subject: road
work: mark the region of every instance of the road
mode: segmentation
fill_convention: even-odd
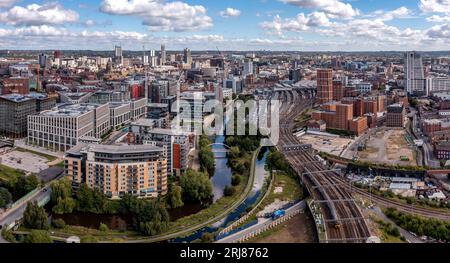
[[[233,243],[250,234],[261,229],[263,229],[271,224],[276,221],[271,218],[260,218],[257,224],[249,227],[231,235],[217,241],[214,243]],[[286,216],[287,216],[300,210],[302,211],[306,209],[306,203],[307,202],[303,201],[298,203],[286,210]]]
[[[28,202],[37,201],[38,203],[48,198],[50,198],[51,192],[51,187],[52,186],[48,185],[46,187],[42,188],[42,190],[37,193],[27,201],[7,212],[3,215],[2,216],[0,220],[0,224],[2,228],[7,226],[17,221],[18,220],[22,219],[24,213],[27,206]],[[6,240],[5,241],[1,235],[0,236],[0,243],[8,243]]]

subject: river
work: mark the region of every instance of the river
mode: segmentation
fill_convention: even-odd
[[[184,238],[178,238],[171,241],[171,242],[178,243],[191,242],[197,239],[201,238],[204,233],[211,233],[216,232],[219,228],[224,227],[231,222],[235,221],[241,217],[245,213],[247,209],[255,204],[261,194],[262,188],[266,179],[270,174],[269,172],[265,170],[265,165],[266,161],[269,151],[265,148],[261,151],[265,151],[263,155],[261,154],[262,158],[258,158],[255,165],[255,176],[251,193],[249,195],[244,202],[240,205],[231,213],[225,218],[209,227],[204,228],[189,236]],[[221,173],[213,175],[219,177],[216,181],[225,181],[224,177],[229,174],[219,174]],[[230,171],[230,179],[231,177],[231,169]],[[218,167],[216,167],[217,172]]]

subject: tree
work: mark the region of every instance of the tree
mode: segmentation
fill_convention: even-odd
[[[32,230],[30,234],[25,238],[25,243],[52,243],[52,240],[48,232],[49,231],[37,230]]]
[[[236,192],[235,188],[231,186],[226,186],[224,190],[224,195],[227,196],[233,196]]]
[[[233,186],[238,186],[241,182],[242,180],[240,176],[239,175],[236,175],[232,176],[232,182],[231,182]]]
[[[169,215],[163,203],[156,200],[139,200],[138,203],[137,210],[134,215],[135,219],[135,226],[138,232],[142,233],[140,234],[151,236],[156,235],[166,230],[168,226],[170,220]]]
[[[44,208],[39,206],[36,202],[29,202],[24,213],[24,225],[26,228],[33,229],[45,230],[49,229],[48,216]]]
[[[3,208],[7,206],[12,200],[12,196],[11,194],[6,188],[0,187],[0,208]]]
[[[52,224],[55,228],[60,229],[62,229],[66,227],[66,224],[64,220],[60,218],[56,219],[54,219],[52,220]]]
[[[169,185],[169,188],[167,200],[168,206],[173,209],[175,208],[182,207],[184,204],[182,198],[182,188],[179,186],[173,183]]]
[[[72,187],[71,182],[67,179],[66,178],[62,180],[57,180],[52,182],[51,185],[52,190],[51,199],[52,204],[56,204],[58,200],[58,198],[66,199],[68,198],[72,198]]]
[[[212,190],[212,185],[210,180],[208,176],[204,173],[198,172],[188,169],[185,173],[180,180],[180,185],[183,191],[184,200],[191,201],[201,201],[209,199],[213,197]]]
[[[16,180],[11,183],[9,188],[11,189],[12,193],[13,196],[18,197],[18,198],[23,196],[35,189],[39,186],[39,179],[34,175],[27,176],[23,175],[19,175]]]
[[[109,231],[109,229],[107,225],[103,223],[100,223],[99,229],[100,230],[98,231],[105,232]]]

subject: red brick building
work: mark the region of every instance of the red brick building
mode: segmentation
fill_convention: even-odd
[[[317,70],[317,103],[322,104],[329,102],[333,100],[333,73],[332,69],[321,69]]]

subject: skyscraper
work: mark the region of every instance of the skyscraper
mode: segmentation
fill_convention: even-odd
[[[420,54],[416,52],[406,52],[404,59],[404,66],[405,76],[406,84],[405,82],[406,89],[409,94],[422,95],[426,94],[426,88],[425,90],[426,85],[424,69],[422,61],[422,58]]]
[[[190,64],[188,65],[192,64],[192,60],[191,51],[189,48],[185,48],[184,51],[184,63],[186,64]]]
[[[333,73],[332,69],[318,69],[317,72],[317,101],[319,104],[323,104],[329,102],[333,100]]]
[[[161,47],[160,62],[161,65],[165,65],[166,61],[166,53],[165,44],[162,44]]]
[[[247,60],[249,61],[245,61],[244,64],[243,73],[243,77],[245,77],[249,75],[252,75],[253,73],[253,61],[251,60]]]
[[[122,47],[120,46],[115,46],[115,56],[114,61],[116,65],[122,65],[123,61],[123,56]]]
[[[156,51],[154,50],[150,50],[150,55],[149,62],[151,67],[155,67],[157,66],[157,62]]]

